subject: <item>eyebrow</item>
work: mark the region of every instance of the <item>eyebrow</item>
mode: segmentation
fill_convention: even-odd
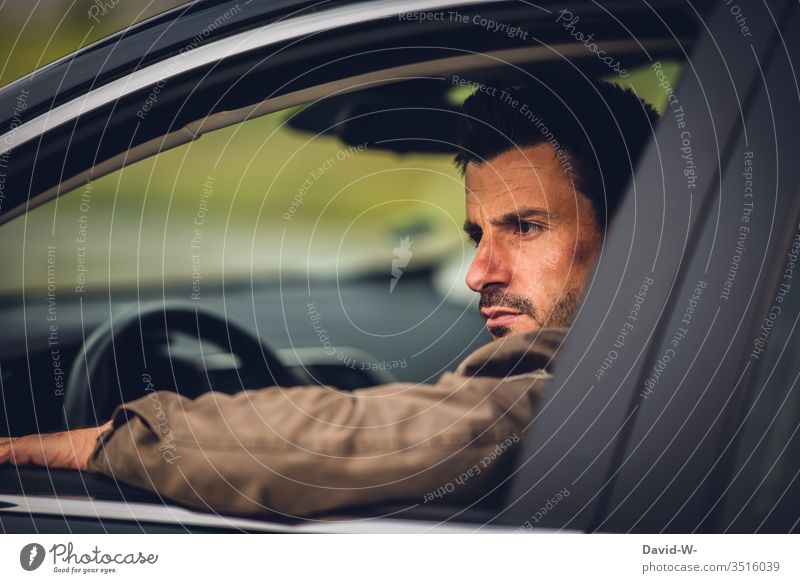
[[[490,224],[497,226],[513,226],[518,225],[523,220],[536,217],[544,219],[550,219],[552,215],[547,209],[536,207],[530,207],[509,212],[490,220]],[[463,224],[463,229],[466,233],[471,234],[482,231],[481,227],[477,223],[467,220]]]

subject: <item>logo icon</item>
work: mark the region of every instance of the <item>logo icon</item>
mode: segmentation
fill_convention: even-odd
[[[400,239],[400,246],[393,248],[394,258],[392,259],[391,278],[389,291],[392,293],[403,272],[402,269],[407,266],[413,255],[411,248],[413,242],[408,235]]]
[[[33,571],[40,567],[45,558],[45,550],[43,546],[37,543],[30,543],[23,547],[20,553],[20,563],[23,569],[27,571]]]

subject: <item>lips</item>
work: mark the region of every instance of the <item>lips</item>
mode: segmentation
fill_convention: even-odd
[[[486,321],[486,326],[490,328],[492,327],[509,326],[522,316],[522,314],[516,311],[506,308],[493,308],[481,309],[481,314]]]

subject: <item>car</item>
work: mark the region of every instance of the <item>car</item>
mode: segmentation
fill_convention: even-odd
[[[228,516],[181,507],[154,494],[83,472],[12,466],[0,467],[0,525],[4,532],[797,532],[800,521],[800,422],[797,258],[800,246],[798,82],[793,66],[800,52],[800,7],[787,0],[758,5],[693,1],[531,3],[481,0],[233,1],[194,2],[157,15],[62,58],[0,89],[0,239],[6,260],[0,312],[4,331],[0,345],[2,434],[12,436],[66,429],[104,422],[117,405],[159,387],[186,395],[299,383],[323,384],[346,390],[397,380],[430,381],[488,340],[471,296],[458,289],[471,256],[459,231],[462,184],[451,163],[457,110],[465,95],[488,82],[522,84],[564,69],[628,85],[657,103],[663,116],[637,167],[538,413],[507,478],[469,505],[452,505],[444,494],[429,502],[371,504],[309,519]]]

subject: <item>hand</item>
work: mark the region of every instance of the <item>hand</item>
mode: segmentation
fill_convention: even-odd
[[[7,462],[17,465],[31,464],[58,469],[71,469],[86,470],[88,459],[101,433],[112,426],[110,421],[102,426],[48,434],[33,434],[18,438],[0,438],[0,464]]]

